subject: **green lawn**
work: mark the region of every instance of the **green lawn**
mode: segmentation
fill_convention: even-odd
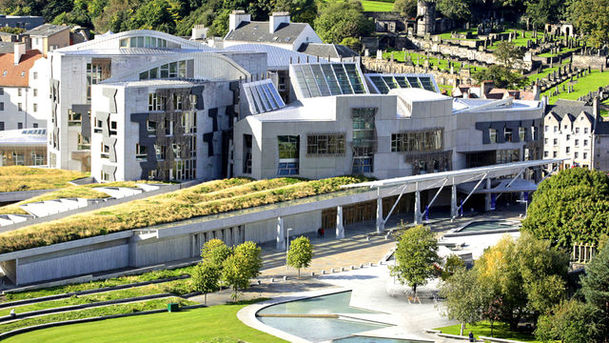
[[[144,343],[165,342],[186,342],[190,343],[207,342],[216,338],[230,338],[242,340],[250,343],[283,342],[283,340],[251,328],[240,322],[235,314],[246,305],[219,305],[207,308],[202,308],[179,312],[145,315],[114,319],[88,323],[70,325],[35,331],[15,336],[6,340],[7,343],[28,342],[62,343],[77,342],[99,343],[106,342],[140,342]]]
[[[493,327],[493,337],[500,338],[511,339],[526,342],[540,343],[540,341],[535,340],[535,338],[532,334],[510,331],[508,324],[502,323],[495,323]],[[481,322],[476,325],[467,325],[463,335],[467,335],[471,330],[476,337],[481,336],[491,337],[491,333],[490,324],[487,322]],[[460,324],[435,329],[448,334],[459,335],[460,331]]]
[[[393,52],[394,61],[404,62],[410,60],[414,64],[420,63],[422,66],[427,58],[426,55],[421,53],[400,51],[389,51],[383,53],[383,58],[389,60]],[[429,57],[430,66],[438,66],[439,69],[445,71],[450,71],[449,63],[449,59],[441,59],[434,57]],[[473,71],[474,66],[468,64],[464,64],[460,62],[452,62],[454,72],[457,73],[463,68],[472,68]]]
[[[554,53],[544,53],[536,56],[541,57],[555,57],[560,55],[564,53],[573,52],[579,49],[580,48],[563,48],[565,49],[561,49],[558,53],[552,54]]]
[[[609,85],[609,71],[602,72],[593,69],[592,72],[581,78],[576,80],[574,84],[574,92],[567,94],[565,91],[557,96],[550,97],[550,92],[554,90],[555,87],[543,93],[544,95],[548,95],[550,104],[554,104],[557,99],[576,100],[580,97],[598,89],[598,87],[603,87]],[[560,91],[562,92],[562,83],[558,86]],[[568,85],[570,81],[568,80],[563,84]]]
[[[363,10],[367,12],[389,12],[393,11],[393,3],[389,2],[375,1],[363,0],[361,1],[363,8]]]
[[[80,178],[88,176],[90,174],[81,172],[56,169],[41,168],[37,168],[21,166],[5,166],[0,168],[0,192],[25,191],[30,190],[53,189],[67,187],[69,186],[68,182]]]

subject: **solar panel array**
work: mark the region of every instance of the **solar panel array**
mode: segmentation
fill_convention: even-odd
[[[252,82],[243,84],[243,89],[248,102],[251,114],[259,114],[279,109],[286,106],[270,78],[265,80]]]
[[[377,91],[382,94],[387,94],[391,89],[398,88],[420,88],[434,92],[438,92],[438,90],[432,76],[428,75],[400,74],[367,74],[366,76],[370,82],[374,85]]]
[[[293,70],[296,83],[300,89],[302,95],[306,98],[347,94],[363,94],[367,93],[363,80],[357,68],[354,63],[323,63],[319,64],[295,64],[291,66]]]

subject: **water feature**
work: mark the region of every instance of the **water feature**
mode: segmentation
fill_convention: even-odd
[[[313,342],[318,342],[336,339],[344,339],[338,342],[370,342],[372,341],[343,341],[347,338],[358,339],[352,334],[389,327],[392,325],[352,318],[358,314],[373,314],[378,312],[370,311],[349,306],[351,292],[342,292],[333,294],[294,301],[273,305],[260,310],[257,314],[258,318],[262,323]],[[394,342],[381,340],[372,342]],[[394,341],[403,343],[408,341]]]
[[[375,337],[359,336],[352,336],[346,338],[336,339],[331,342],[336,343],[418,343],[424,341],[418,341],[398,339],[388,338]]]
[[[516,223],[512,222],[503,220],[490,220],[488,221],[479,221],[473,222],[467,225],[458,231],[459,233],[470,232],[498,231],[499,230],[512,230],[517,231],[520,226]]]

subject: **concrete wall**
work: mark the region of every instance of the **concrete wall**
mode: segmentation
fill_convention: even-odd
[[[290,233],[291,238],[304,233],[315,232],[321,227],[321,211],[307,213],[285,217],[283,218],[285,231],[289,228],[294,229]],[[277,231],[277,219],[265,221],[245,225],[245,240],[260,243],[272,241],[276,241]]]

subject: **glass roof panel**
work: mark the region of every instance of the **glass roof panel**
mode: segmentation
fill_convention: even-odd
[[[435,92],[436,90],[430,78],[428,77],[419,77],[419,80],[422,85],[424,89]]]
[[[394,75],[394,78],[397,82],[401,89],[402,88],[410,88],[410,86],[408,82],[406,80],[404,76]]]
[[[312,64],[311,67],[314,76],[322,96],[327,96],[331,95],[330,91],[326,82],[325,79],[324,75],[321,69],[321,66],[317,64]]]
[[[416,88],[422,88],[422,87],[419,82],[417,77],[413,76],[408,76],[407,79],[411,86],[411,87]]]
[[[311,69],[311,65],[302,65],[303,75],[304,73],[304,79],[308,87],[312,97],[316,97],[321,96],[321,93],[317,84],[315,80],[315,78]]]
[[[342,64],[332,64],[332,67],[336,75],[338,82],[338,83],[343,94],[352,94],[354,93],[350,85],[350,83]]]
[[[362,81],[357,70],[355,66],[355,64],[344,64],[344,67],[347,73],[349,79],[351,83],[352,88],[356,94],[360,94],[365,93],[365,89],[363,85]]]
[[[370,79],[375,86],[381,94],[387,94],[389,91],[389,89],[385,83],[380,76],[371,76]]]
[[[324,74],[327,84],[328,84],[331,95],[338,95],[342,94],[341,90],[335,75],[330,64],[321,64],[321,68]]]
[[[294,70],[296,75],[296,79],[299,86],[304,97],[307,98],[311,97],[311,93],[310,93],[305,80],[304,74],[302,70],[302,65],[293,65]]]
[[[396,82],[394,80],[392,76],[383,76],[382,78],[390,89],[399,88],[400,88]]]

